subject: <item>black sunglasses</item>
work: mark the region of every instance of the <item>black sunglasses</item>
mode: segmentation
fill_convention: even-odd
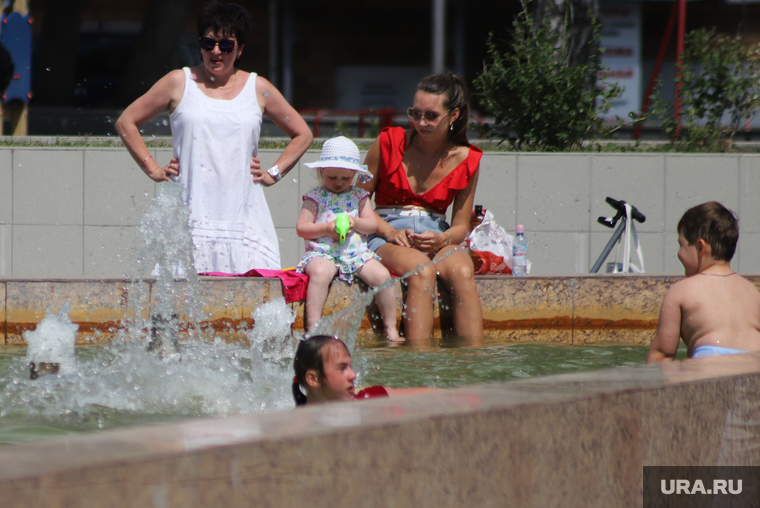
[[[438,119],[442,115],[434,111],[427,111],[423,112],[417,111],[411,107],[407,109],[407,116],[414,121],[419,122],[423,117],[428,122],[433,122]],[[444,116],[448,115],[451,111],[450,108]]]
[[[231,39],[224,39],[216,40],[210,37],[199,37],[199,43],[202,50],[207,51],[213,51],[214,47],[218,45],[221,52],[225,53],[229,53],[234,50],[236,45],[236,41]]]

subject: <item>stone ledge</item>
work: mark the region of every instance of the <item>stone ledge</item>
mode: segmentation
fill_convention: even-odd
[[[760,354],[743,355],[562,375],[484,386],[474,386],[385,399],[324,405],[277,413],[189,421],[177,424],[149,426],[0,448],[0,494],[5,508],[36,506],[152,506],[159,500],[161,505],[192,507],[304,506],[316,502],[321,506],[394,506],[445,507],[510,505],[528,507],[642,506],[642,466],[699,465],[760,465],[760,448],[743,445],[748,437],[757,436],[760,413],[756,395],[760,387]]]
[[[644,345],[650,342],[656,329],[660,304],[667,289],[679,277],[632,275],[626,276],[529,277],[477,276],[476,280],[483,307],[485,328],[489,336],[516,342],[552,342],[568,344],[587,344],[609,342]],[[23,345],[22,332],[34,329],[49,309],[55,311],[67,301],[71,306],[70,319],[80,327],[78,343],[85,344],[109,342],[118,332],[127,310],[130,282],[119,279],[89,280],[38,280],[0,279],[0,345]],[[228,340],[245,340],[245,332],[253,325],[252,310],[264,303],[283,296],[282,283],[277,279],[249,278],[219,278],[203,277],[201,281],[199,293],[207,319],[201,324],[221,334]],[[356,292],[366,290],[337,281],[332,285],[325,311],[326,315],[345,309],[357,296]],[[375,311],[372,305],[363,320],[361,330],[371,335]],[[292,307],[297,311],[296,329],[303,328],[303,303],[293,303]],[[144,299],[150,300],[154,281],[146,280],[141,292]],[[447,322],[446,311],[442,316],[436,304],[436,336],[440,336],[440,322]],[[401,318],[401,285],[397,283],[398,314]],[[750,280],[760,288],[760,276],[751,276]]]

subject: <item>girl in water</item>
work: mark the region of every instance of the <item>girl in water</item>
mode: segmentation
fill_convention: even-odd
[[[294,360],[295,375],[292,386],[293,395],[297,406],[335,401],[357,400],[428,392],[435,389],[425,388],[394,389],[377,385],[355,392],[354,382],[357,376],[352,366],[352,358],[345,343],[338,338],[325,335],[316,335],[300,342],[297,349]],[[302,393],[301,386],[307,393]]]
[[[371,178],[366,166],[359,165],[359,149],[352,141],[342,136],[325,141],[319,160],[305,165],[317,169],[318,177],[323,184],[303,195],[303,204],[297,222],[296,229],[298,236],[306,240],[306,254],[295,270],[309,276],[305,308],[307,330],[312,331],[317,322],[321,318],[331,282],[337,274],[341,280],[352,283],[355,275],[374,288],[390,280],[390,274],[367,247],[366,235],[375,232],[378,225],[368,199],[368,192],[353,186],[355,175]],[[378,292],[375,297],[382,316],[385,335],[392,341],[403,341],[396,329],[396,301],[394,288],[389,287]],[[336,233],[336,221],[340,214],[345,214],[348,222],[348,232]]]

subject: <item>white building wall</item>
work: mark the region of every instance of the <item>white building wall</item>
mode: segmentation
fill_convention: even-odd
[[[518,223],[524,224],[534,275],[570,275],[588,272],[613,232],[597,223],[597,216],[611,216],[615,211],[604,202],[607,196],[633,204],[648,218],[644,224],[637,224],[648,274],[682,274],[682,269],[676,257],[676,225],[682,213],[691,206],[710,200],[720,201],[739,215],[741,235],[732,267],[744,274],[760,274],[760,155],[619,154],[547,154],[491,152],[484,155],[475,202],[491,210],[499,224],[512,234]],[[0,278],[95,278],[128,277],[130,272],[132,237],[136,222],[155,194],[155,184],[142,173],[123,148],[21,148],[0,148]],[[303,254],[303,241],[296,237],[295,224],[303,193],[318,184],[312,170],[302,164],[318,159],[319,151],[311,150],[285,179],[265,191],[279,237],[283,267],[294,266]],[[166,163],[172,154],[168,147],[151,150],[158,163]],[[277,150],[260,150],[262,165],[268,167],[277,158]]]

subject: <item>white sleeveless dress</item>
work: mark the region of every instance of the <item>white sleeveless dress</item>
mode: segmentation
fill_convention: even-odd
[[[261,184],[253,183],[250,168],[251,157],[256,156],[263,115],[256,98],[256,74],[251,73],[242,91],[232,100],[213,99],[203,94],[191,76],[190,68],[184,68],[185,85],[182,99],[170,117],[174,158],[179,158],[180,174],[178,181],[185,187],[183,198],[190,210],[190,223],[194,246],[194,264],[198,273],[209,272],[243,273],[254,268],[267,269],[280,269],[280,260],[277,237]]]

